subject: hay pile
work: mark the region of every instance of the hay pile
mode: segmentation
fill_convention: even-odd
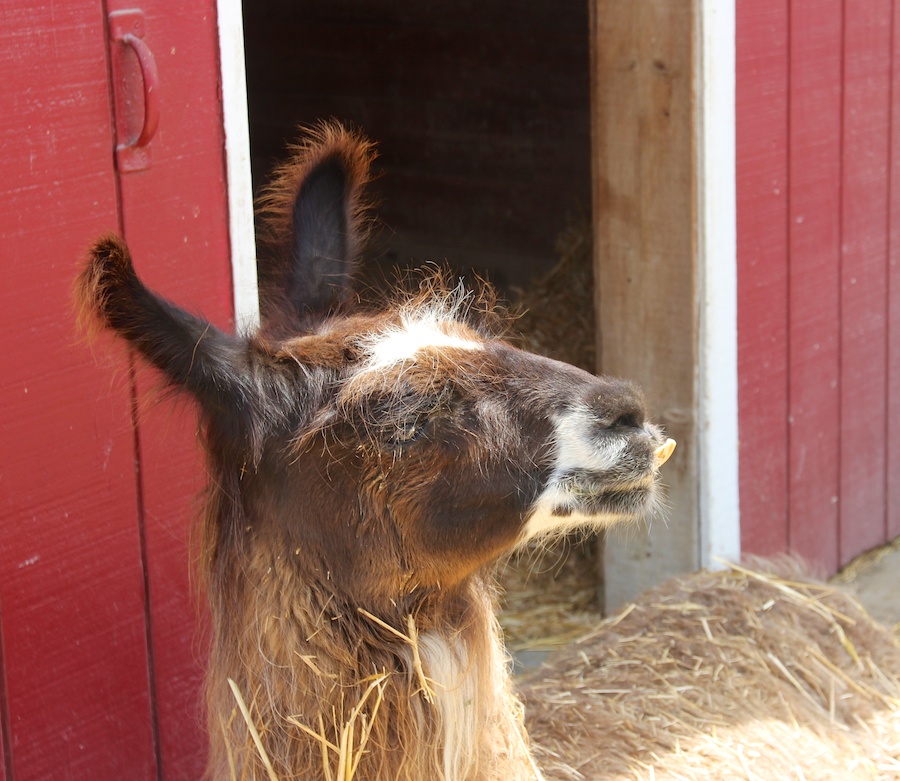
[[[602,619],[598,582],[599,555],[597,535],[577,532],[555,540],[548,547],[539,542],[530,542],[511,557],[498,569],[498,579],[501,586],[500,622],[508,650],[514,653],[522,651],[553,651],[577,640],[594,629]]]
[[[900,537],[879,547],[863,553],[851,562],[832,578],[831,582],[838,583],[852,593],[865,605],[875,619],[892,628],[895,635],[900,636],[900,599],[896,592],[900,579],[897,574],[900,561]]]
[[[548,779],[657,780],[742,779],[816,781],[900,778],[900,643],[887,629],[875,623],[851,597],[832,587],[802,579],[778,577],[735,566],[724,572],[695,574],[657,588],[600,625],[595,632],[554,657],[551,665],[535,672],[523,684],[528,727]]]
[[[572,364],[592,373],[597,371],[597,359],[595,345],[595,332],[592,225],[587,215],[577,218],[572,218],[556,238],[555,249],[558,259],[556,265],[544,276],[536,280],[525,290],[518,292],[516,309],[521,312],[514,329],[521,335],[525,349]]]

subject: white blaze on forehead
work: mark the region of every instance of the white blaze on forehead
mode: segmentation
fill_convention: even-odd
[[[454,332],[455,323],[425,316],[417,318],[402,317],[400,326],[392,327],[371,337],[365,342],[365,348],[369,354],[366,369],[381,369],[413,360],[418,352],[427,348],[451,348],[465,350],[480,350],[484,348],[481,342]]]

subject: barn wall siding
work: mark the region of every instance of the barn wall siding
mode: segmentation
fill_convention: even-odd
[[[895,49],[900,43],[900,8],[895,7],[893,15],[891,93],[891,137],[890,178],[888,291],[888,414],[887,418],[888,466],[887,483],[888,537],[893,538],[900,536],[900,454],[890,446],[900,435],[900,361],[897,357],[897,352],[900,348],[900,57],[895,54]]]
[[[140,174],[119,177],[124,232],[143,278],[152,287],[226,329],[232,328],[232,298],[221,111],[217,78],[218,46],[214,1],[208,0],[193,5],[190,13],[171,0],[144,0],[143,8],[166,95],[162,107],[160,128],[154,141],[152,168]],[[197,605],[190,581],[189,528],[203,484],[204,468],[194,411],[189,403],[158,405],[160,383],[156,373],[139,367],[135,379],[137,448],[148,608],[149,635],[160,773],[168,781],[187,781],[200,777],[205,763],[205,727],[199,697],[204,652],[195,625]],[[129,7],[124,0],[111,5]]]
[[[840,279],[841,233],[838,215],[841,203],[842,45],[842,0],[829,0],[816,6],[798,4],[792,9],[790,31],[789,175],[787,228],[789,256],[788,294],[789,298],[789,409],[788,539],[793,551],[820,562],[830,572],[839,567],[839,487],[840,353]]]
[[[789,549],[814,561],[828,574],[899,532],[898,461],[889,453],[890,436],[897,430],[898,350],[896,254],[897,206],[891,192],[897,171],[893,148],[896,141],[896,3],[891,0],[828,0],[814,4],[790,0],[737,0],[737,55],[739,338],[742,548],[747,552],[767,554]]]
[[[111,778],[155,779],[157,770],[146,638],[145,607],[131,421],[131,395],[128,381],[111,382],[113,360],[95,358],[84,348],[76,349],[70,295],[76,260],[92,235],[117,227],[118,209],[111,145],[112,127],[106,66],[105,17],[101,3],[80,0],[59,7],[13,4],[0,5],[0,145],[3,150],[0,223],[4,260],[4,282],[0,296],[0,336],[4,366],[0,380],[0,572],[6,781]],[[110,344],[97,343],[97,356],[105,356]]]
[[[738,337],[740,484],[742,550],[764,554],[778,553],[787,547],[788,494],[787,481],[788,358],[787,353],[788,316],[787,247],[788,12],[787,1],[739,0],[736,10],[736,159],[738,258]]]
[[[841,226],[842,230],[841,293],[841,440],[840,529],[841,563],[885,540],[886,421],[886,296],[889,141],[891,37],[891,0],[846,0],[844,22],[844,53]]]
[[[0,3],[0,149],[0,242],[4,255],[4,284],[0,292],[0,342],[4,363],[0,385],[0,781],[198,779],[205,763],[205,728],[199,701],[202,649],[195,626],[196,600],[190,582],[189,527],[202,481],[196,419],[189,405],[159,405],[159,384],[151,371],[135,369],[125,350],[104,335],[89,349],[77,334],[70,296],[78,259],[99,233],[118,230],[130,242],[139,272],[158,290],[230,330],[232,293],[214,0],[193,3],[189,12],[172,0],[144,0],[145,41],[154,54],[159,72],[160,121],[147,170],[123,174],[115,169],[116,124],[110,89],[107,13],[129,5],[120,0],[74,0],[61,6],[32,2]],[[113,57],[134,56],[118,49]]]
[[[230,263],[222,117],[217,78],[218,42],[214,0],[199,0],[188,7],[173,0],[142,0],[148,43],[152,43],[164,90],[159,130],[152,144],[153,164],[146,172],[119,176],[124,231],[139,271],[148,285],[224,329],[231,330],[233,296]],[[137,443],[152,663],[160,767],[165,781],[193,781],[201,776],[205,761],[205,723],[199,699],[204,653],[196,627],[197,600],[190,581],[193,560],[189,553],[189,527],[198,509],[198,496],[204,485],[205,470],[193,406],[186,401],[158,404],[160,381],[156,373],[139,365],[135,379]],[[130,0],[111,0],[112,9],[130,7]]]

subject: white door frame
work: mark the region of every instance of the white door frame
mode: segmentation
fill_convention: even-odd
[[[697,0],[697,107],[696,124],[697,174],[699,339],[698,394],[698,446],[700,546],[699,565],[713,568],[719,559],[738,561],[741,554],[739,501],[738,428],[736,187],[735,112],[735,0]]]
[[[235,325],[239,331],[251,331],[259,325],[259,312],[250,151],[247,87],[245,65],[245,51],[241,0],[217,0],[217,9],[225,143],[226,177]]]

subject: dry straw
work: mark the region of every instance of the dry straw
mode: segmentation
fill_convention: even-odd
[[[498,573],[502,593],[500,620],[507,646],[513,653],[530,650],[549,651],[562,648],[593,630],[600,620],[598,572],[598,540],[577,533],[546,544],[540,541],[533,541],[502,565]]]
[[[313,730],[293,717],[287,717],[287,721],[318,741],[321,748],[324,775],[327,781],[351,781],[355,777],[361,759],[365,755],[371,734],[372,728],[383,700],[384,686],[388,674],[381,674],[372,677],[358,702],[352,709],[346,721],[340,725],[339,741],[338,746],[327,740],[324,723],[320,713],[318,720],[318,731]],[[374,699],[368,712],[363,711],[370,699]],[[336,768],[332,771],[332,765],[336,761]]]
[[[854,599],[837,588],[793,574],[731,565],[724,572],[695,574],[661,586],[598,625],[594,632],[562,649],[549,664],[523,681],[527,727],[547,781],[722,781],[734,779],[817,781],[883,780],[900,778],[900,642],[884,627],[874,622]],[[320,713],[314,723],[290,715],[285,722],[320,746],[322,777],[328,781],[353,781],[366,754],[376,749],[371,740],[376,719],[391,718],[382,708],[391,673],[384,672],[363,682],[359,699],[344,715]],[[243,718],[248,729],[248,745],[233,750],[256,752],[272,781],[281,781],[263,748],[267,725],[254,722],[255,708],[229,680],[237,705],[233,718]],[[434,697],[433,685],[419,665],[412,668],[419,681],[412,693]],[[406,633],[389,628],[416,655],[419,634],[411,621]],[[241,762],[229,757],[233,781],[242,778]],[[365,617],[382,627],[381,619],[366,613]]]
[[[384,689],[389,674],[383,673],[364,681],[367,686],[345,720],[338,727],[338,742],[334,743],[327,738],[325,719],[319,713],[315,730],[294,716],[286,716],[285,721],[301,732],[313,738],[321,749],[322,773],[326,781],[354,781],[360,762],[367,752],[372,729],[383,701]],[[257,726],[251,714],[251,710],[234,680],[228,679],[228,683],[234,695],[238,710],[245,722],[254,747],[266,771],[269,781],[283,781],[276,772],[266,751]],[[237,771],[239,762],[230,751],[228,758],[231,781],[238,781],[244,776]],[[227,737],[226,724],[222,728]]]
[[[425,674],[421,658],[419,642],[419,635],[413,615],[408,615],[407,626],[408,634],[404,634],[364,609],[359,608],[358,612],[410,646],[413,660],[413,667],[416,673],[420,687],[417,693],[421,693],[426,702],[435,703],[435,693],[432,687],[432,683]]]
[[[535,672],[524,684],[529,729],[548,779],[673,780],[742,779],[816,781],[900,778],[900,646],[889,630],[875,623],[851,597],[832,587],[794,575],[769,573],[732,565],[724,572],[695,574],[652,590],[556,657],[551,667]]]
[[[269,730],[293,730],[312,739],[321,753],[321,777],[328,781],[353,781],[365,754],[382,750],[370,744],[391,678],[402,673],[383,671],[359,682],[360,693],[355,704],[345,703],[342,693],[340,710],[329,713],[319,711],[312,724],[297,715],[285,715],[281,724],[262,723],[255,697],[248,703],[235,680],[226,679],[237,704],[228,724],[222,723],[221,728],[226,740],[228,769],[230,781],[244,781],[251,753],[257,756],[269,781],[287,781],[275,768],[276,763],[267,754],[265,736]],[[408,616],[407,633],[403,633],[361,607],[358,613],[409,646],[418,688],[410,690],[410,696],[420,696],[429,704],[435,703],[435,683],[426,676],[420,652],[418,628],[412,615]],[[229,745],[230,727],[239,714],[246,726],[248,742],[241,746]],[[296,653],[297,658],[318,677],[335,677],[322,671],[311,656]]]
[[[516,330],[521,334],[525,347],[531,351],[573,364],[593,373],[596,369],[593,263],[593,239],[590,219],[585,215],[570,219],[556,239],[555,249],[558,260],[552,269],[519,293],[517,307],[522,313],[516,322]]]

